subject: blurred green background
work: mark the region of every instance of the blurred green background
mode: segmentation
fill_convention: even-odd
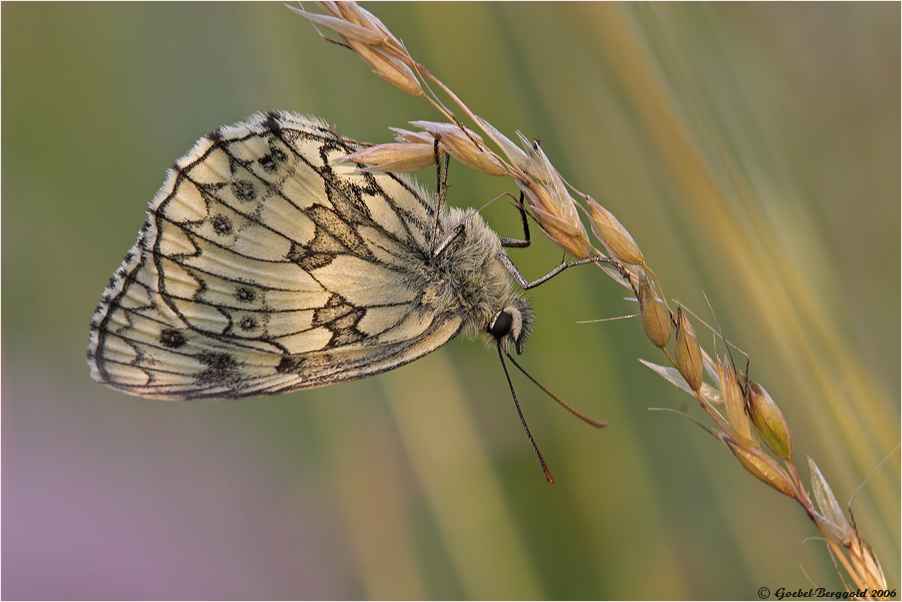
[[[538,380],[578,408],[610,423],[598,432],[562,411],[522,376],[513,375],[526,416],[557,483],[547,486],[519,423],[494,352],[464,339],[397,371],[362,381],[267,399],[193,404],[140,400],[105,389],[90,381],[84,359],[90,317],[108,278],[132,243],[165,170],[203,134],[262,109],[286,109],[322,116],[352,138],[380,143],[411,119],[438,119],[434,110],[377,79],[352,53],[322,41],[310,26],[280,4],[2,4],[2,490],[3,598],[708,598],[755,598],[757,590],[819,586],[842,589],[826,552],[799,506],[749,476],[724,447],[684,418],[647,409],[670,406],[700,418],[696,403],[639,365],[638,357],[662,362],[635,320],[575,325],[575,321],[634,313],[621,288],[591,267],[573,269],[530,293],[539,321],[521,362]],[[610,209],[631,232],[669,294],[706,316],[705,292],[726,334],[752,356],[752,372],[782,407],[794,431],[797,460],[808,483],[805,455],[813,456],[842,504],[900,439],[900,4],[385,4],[369,6],[427,67],[502,132],[536,138],[564,177]],[[900,468],[898,452],[873,476],[854,502],[857,522],[882,561],[890,588],[899,588]],[[513,184],[452,166],[450,203],[478,207]],[[560,261],[558,248],[541,240],[511,254],[527,277],[536,278]],[[518,235],[518,217],[504,202],[484,212],[501,236]],[[697,326],[705,348],[714,337]]]

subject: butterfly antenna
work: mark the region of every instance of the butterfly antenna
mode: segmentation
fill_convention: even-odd
[[[589,424],[598,428],[602,428],[607,426],[607,422],[594,419],[580,412],[565,402],[546,388],[534,378],[518,364],[510,354],[506,353],[509,360],[525,375],[535,384],[554,400],[578,418]]]
[[[500,345],[498,345],[498,351],[501,362],[520,420],[544,472],[546,478],[549,484],[554,482],[553,478],[530,432],[520,407],[519,402],[508,371]]]

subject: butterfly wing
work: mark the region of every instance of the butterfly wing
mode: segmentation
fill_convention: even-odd
[[[440,285],[428,268],[429,248],[434,202],[407,180],[388,174],[356,174],[353,166],[331,162],[356,149],[321,121],[288,113],[268,113],[220,130],[200,140],[170,171],[166,182],[152,202],[137,242],[111,280],[92,320],[88,358],[93,379],[136,396],[182,399],[251,397],[319,386],[382,372],[416,359],[444,344],[460,330],[463,318],[441,301]]]

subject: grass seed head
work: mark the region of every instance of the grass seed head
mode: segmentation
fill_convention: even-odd
[[[349,45],[371,69],[376,75],[404,92],[411,95],[425,98],[426,96],[419,82],[410,67],[399,59],[390,56],[373,46],[347,39]]]
[[[746,410],[745,399],[731,362],[724,364],[718,356],[717,361],[717,370],[721,393],[723,397],[726,415],[729,422],[739,439],[739,443],[751,447],[759,447],[752,436],[752,426]]]
[[[793,453],[793,440],[791,431],[784,416],[769,394],[758,384],[753,381],[748,382],[748,412],[757,432],[774,453],[783,460],[791,461]]]
[[[814,460],[808,457],[808,461],[811,480],[811,490],[818,508],[819,512],[814,518],[819,529],[826,537],[847,548],[857,539],[856,533],[846,517],[832,490]]]
[[[334,3],[321,3],[332,15],[313,13],[287,5],[285,6],[309,21],[315,26],[321,26],[337,33],[347,41],[355,41],[366,44],[377,44],[382,42],[384,36],[379,32],[362,25],[349,21],[335,11],[331,11],[327,5],[338,4]]]
[[[374,46],[380,46],[386,49],[398,52],[405,52],[401,43],[380,20],[371,13],[354,2],[319,2],[320,6],[336,18],[365,29],[368,33],[368,42],[362,39],[356,40]],[[345,36],[348,41],[352,39]]]
[[[654,345],[663,349],[669,341],[671,336],[671,321],[670,312],[661,300],[656,295],[653,287],[645,274],[640,271],[639,282],[639,296],[638,296],[642,326],[644,332]]]
[[[677,369],[693,390],[697,392],[701,387],[703,380],[703,365],[700,347],[693,328],[684,311],[679,307],[677,313],[677,321],[675,347],[675,360]]]
[[[594,249],[589,242],[584,228],[576,215],[575,208],[572,213],[565,208],[568,202],[573,206],[574,201],[568,194],[565,199],[555,195],[555,191],[532,179],[525,185],[521,185],[525,200],[536,222],[546,235],[566,252],[579,259],[584,259],[596,254]]]
[[[391,143],[372,146],[347,155],[341,158],[341,162],[352,162],[365,164],[372,167],[362,168],[361,171],[402,172],[416,171],[435,164],[435,155],[433,143],[411,143]]]
[[[751,450],[736,443],[726,440],[727,445],[745,469],[754,476],[781,493],[794,498],[796,494],[791,478],[768,456],[757,450]]]
[[[586,195],[585,199],[588,205],[590,218],[590,225],[593,232],[603,244],[613,257],[625,263],[640,265],[644,265],[644,259],[642,253],[631,236],[613,214]]]
[[[487,174],[497,176],[502,176],[508,173],[496,155],[488,149],[479,135],[468,128],[456,124],[427,121],[413,121],[411,124],[424,129],[426,133],[440,140],[440,147],[462,164]]]

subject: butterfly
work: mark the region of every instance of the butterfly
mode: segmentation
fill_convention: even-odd
[[[218,129],[202,139],[169,170],[165,183],[151,203],[137,240],[110,281],[92,318],[87,359],[94,380],[128,394],[165,399],[242,398],[295,391],[373,375],[400,366],[433,351],[461,332],[521,351],[535,320],[529,304],[511,284],[500,239],[473,210],[445,209],[404,175],[362,172],[337,160],[360,147],[342,138],[322,120],[286,112],[270,112]]]

